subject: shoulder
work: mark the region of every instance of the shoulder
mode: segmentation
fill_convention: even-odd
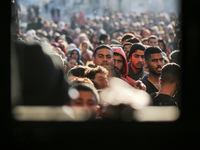
[[[135,83],[135,80],[133,79],[128,76],[124,77],[126,78],[127,81],[128,79],[129,84],[134,87]]]
[[[144,83],[148,82],[148,78],[147,80],[148,74],[146,74],[141,80],[143,83],[146,82]]]
[[[160,94],[154,98],[153,101],[153,105],[156,106],[176,106],[176,104],[174,100],[168,95],[162,94]]]

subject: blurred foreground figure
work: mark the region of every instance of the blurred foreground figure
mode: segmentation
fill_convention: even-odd
[[[146,106],[152,105],[151,104],[151,98],[148,93],[145,92],[145,91],[134,88],[132,86],[120,79],[115,77],[112,77],[109,81],[109,87],[104,89],[100,91],[100,104],[103,104],[103,110],[101,111],[101,115],[102,119],[110,119],[127,121],[131,121],[133,120],[133,116],[132,115],[134,110],[142,109]]]
[[[108,87],[108,77],[107,79],[108,72],[105,68],[101,66],[97,66],[96,68],[88,68],[85,72],[85,77],[89,78],[94,84],[95,88],[98,89],[103,89],[107,87]]]
[[[87,111],[88,115],[89,115],[88,119],[91,120],[93,120],[97,118],[99,111],[98,103],[99,99],[99,96],[97,91],[94,87],[87,83],[73,82],[75,83],[72,83],[68,91],[69,99],[69,101],[67,101],[66,105],[68,105],[74,108],[82,108]]]
[[[62,106],[66,99],[66,93],[68,89],[68,85],[64,78],[64,64],[60,56],[54,52],[48,44],[40,44],[36,43],[30,44],[26,44],[23,42],[13,42],[14,45],[11,51],[12,52],[11,69],[12,79],[11,77],[12,90],[12,94],[16,93],[20,96],[17,98],[13,96],[12,104],[17,105],[41,105]]]

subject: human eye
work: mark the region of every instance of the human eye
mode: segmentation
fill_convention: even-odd
[[[134,57],[137,58],[140,56],[135,54]]]
[[[107,59],[108,57],[110,60],[111,56],[112,55],[107,55]]]
[[[101,77],[97,79],[100,81],[103,81],[103,78]]]
[[[80,100],[75,100],[73,101],[75,105],[80,106],[82,105],[82,101]]]
[[[100,54],[99,53],[98,58],[103,58],[103,56],[104,55]]]
[[[95,104],[96,103],[92,100],[89,100],[88,103],[89,106],[94,106]]]

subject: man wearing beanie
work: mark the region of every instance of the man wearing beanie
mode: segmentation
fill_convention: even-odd
[[[128,58],[129,60],[129,72],[128,76],[135,80],[139,80],[145,76],[146,74],[143,69],[144,63],[144,54],[145,46],[143,44],[139,43],[136,43],[132,45],[130,51]]]

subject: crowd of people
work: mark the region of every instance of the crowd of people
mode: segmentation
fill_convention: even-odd
[[[96,17],[93,19],[84,17],[84,13],[80,11],[79,15],[74,14],[71,18],[70,24],[62,21],[48,21],[39,16],[29,14],[29,21],[27,26],[23,32],[16,32],[15,41],[16,64],[19,68],[19,76],[22,89],[21,94],[23,101],[19,102],[20,105],[58,105],[85,108],[91,116],[90,119],[95,119],[120,118],[121,114],[126,110],[125,115],[129,116],[132,111],[148,106],[175,106],[181,109],[181,28],[180,19],[172,12],[168,13],[164,12],[159,13],[149,12],[144,12],[139,15],[134,12],[128,16],[120,12],[112,12],[108,11],[101,17]],[[34,14],[34,8],[30,11]]]

